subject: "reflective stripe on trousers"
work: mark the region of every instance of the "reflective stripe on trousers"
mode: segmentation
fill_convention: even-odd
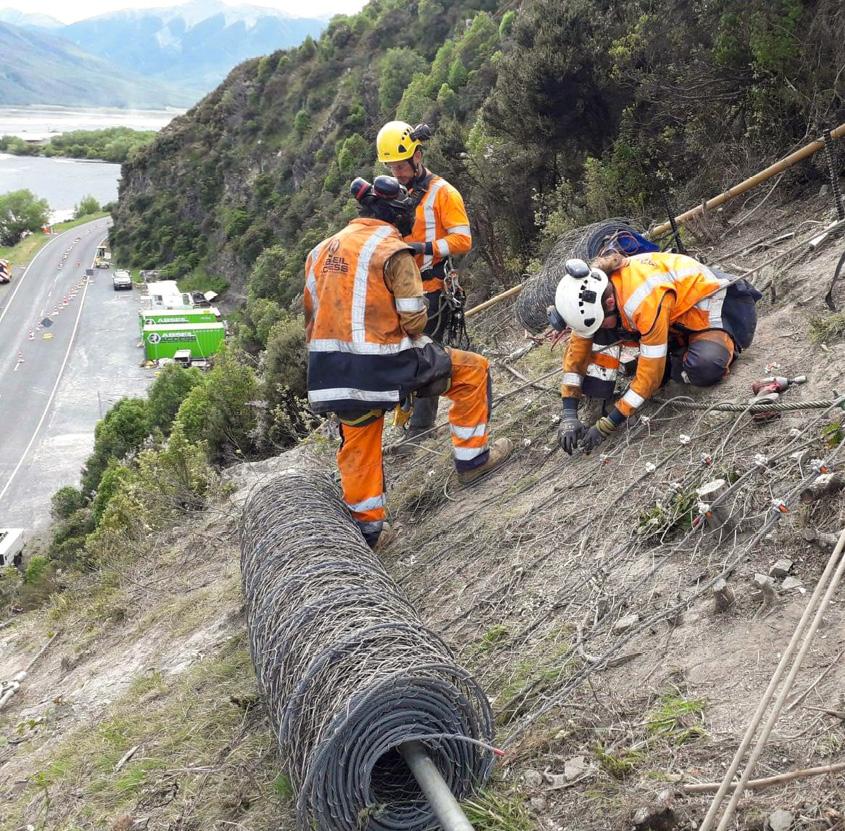
[[[452,371],[450,387],[445,394],[452,402],[449,412],[450,431],[456,467],[459,471],[469,470],[484,464],[488,457],[488,429],[492,402],[488,360],[479,354],[450,348]]]
[[[377,536],[385,519],[385,490],[382,459],[382,434],[384,417],[383,412],[361,427],[341,422],[340,427],[342,442],[337,454],[337,461],[340,474],[344,501],[365,537]]]

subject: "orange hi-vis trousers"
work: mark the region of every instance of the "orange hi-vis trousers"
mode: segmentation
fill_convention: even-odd
[[[340,413],[342,443],[337,454],[344,500],[367,541],[373,545],[380,534],[385,518],[385,489],[383,469],[382,438],[384,410],[357,413]],[[475,353],[451,349],[452,372],[450,388],[443,394],[453,402],[449,412],[450,431],[456,468],[460,471],[470,470],[485,463],[488,457],[488,431],[492,402],[492,395],[488,359]]]

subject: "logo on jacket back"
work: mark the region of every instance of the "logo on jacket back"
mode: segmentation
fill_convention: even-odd
[[[322,268],[323,273],[333,272],[345,274],[349,272],[349,265],[345,258],[336,254],[340,246],[340,240],[334,239],[329,244],[327,248],[327,256]]]

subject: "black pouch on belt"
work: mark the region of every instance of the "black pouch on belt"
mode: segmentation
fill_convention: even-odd
[[[439,344],[431,341],[421,349],[417,349],[418,361],[418,369],[415,379],[415,386],[413,390],[418,397],[432,397],[441,395],[449,388],[451,380],[452,365],[448,350]]]

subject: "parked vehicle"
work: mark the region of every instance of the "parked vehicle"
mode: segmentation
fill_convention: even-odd
[[[148,324],[143,327],[143,340],[146,359],[152,361],[164,359],[174,359],[176,353],[188,350],[192,359],[205,359],[217,353],[225,337],[227,327],[221,322],[210,322],[175,325],[165,324]]]
[[[19,566],[22,561],[24,542],[24,529],[0,529],[0,567],[12,565]]]
[[[112,280],[113,282],[113,287],[115,291],[126,289],[131,290],[133,287],[131,276],[129,272],[125,270],[115,270]]]

